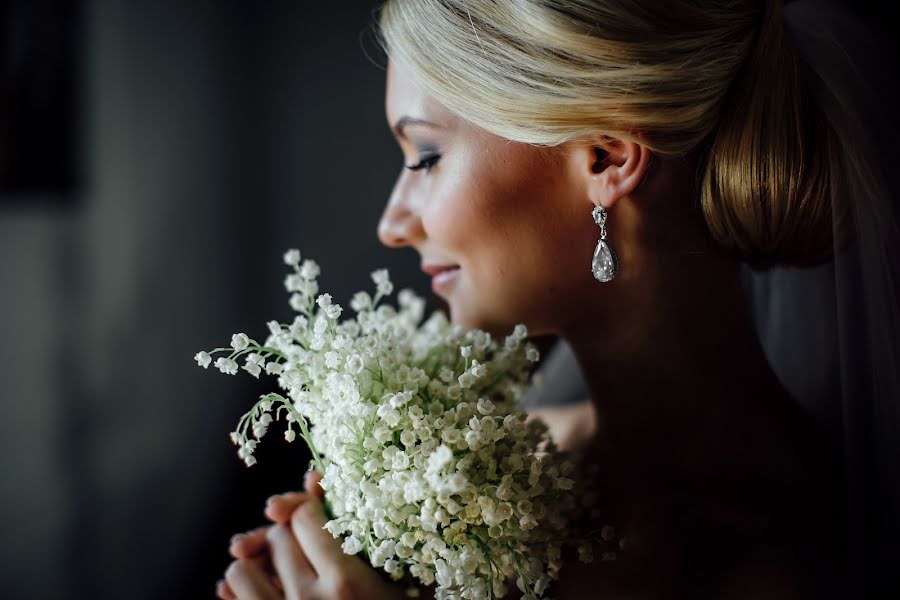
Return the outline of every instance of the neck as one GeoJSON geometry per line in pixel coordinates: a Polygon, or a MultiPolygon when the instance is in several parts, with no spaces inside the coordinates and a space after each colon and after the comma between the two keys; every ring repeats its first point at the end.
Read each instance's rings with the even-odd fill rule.
{"type": "Polygon", "coordinates": [[[737,265],[724,257],[706,257],[693,264],[667,265],[653,278],[644,275],[641,280],[655,282],[627,295],[626,310],[592,319],[564,335],[575,353],[587,383],[597,416],[597,432],[591,452],[598,452],[603,465],[614,465],[621,476],[609,475],[620,484],[631,477],[651,485],[680,476],[700,476],[735,463],[747,436],[756,437],[779,412],[789,411],[792,404],[767,363],[745,303],[737,265]]]}

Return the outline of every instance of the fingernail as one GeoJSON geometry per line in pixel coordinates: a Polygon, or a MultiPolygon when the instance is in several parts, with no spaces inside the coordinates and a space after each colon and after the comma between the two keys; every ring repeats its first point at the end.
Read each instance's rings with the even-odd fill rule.
{"type": "Polygon", "coordinates": [[[303,478],[305,488],[308,485],[313,473],[312,471],[306,471],[304,475],[304,480],[303,478]]]}
{"type": "Polygon", "coordinates": [[[243,538],[244,538],[245,534],[241,533],[232,536],[230,542],[232,545],[237,543],[243,538]]]}

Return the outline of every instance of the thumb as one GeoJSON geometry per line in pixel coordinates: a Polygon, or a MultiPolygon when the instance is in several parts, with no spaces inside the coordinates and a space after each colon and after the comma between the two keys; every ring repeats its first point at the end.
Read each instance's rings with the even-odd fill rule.
{"type": "Polygon", "coordinates": [[[321,500],[324,499],[324,491],[318,483],[323,479],[323,475],[317,471],[307,471],[304,477],[304,490],[308,493],[317,497],[321,500]]]}

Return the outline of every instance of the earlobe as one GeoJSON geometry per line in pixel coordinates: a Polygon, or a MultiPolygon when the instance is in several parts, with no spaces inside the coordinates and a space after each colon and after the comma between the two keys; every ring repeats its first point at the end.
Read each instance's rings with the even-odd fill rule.
{"type": "Polygon", "coordinates": [[[635,142],[602,136],[596,140],[590,149],[590,158],[588,192],[589,198],[593,204],[609,209],[615,205],[620,198],[630,195],[637,189],[646,174],[649,164],[651,153],[649,149],[635,142]]]}

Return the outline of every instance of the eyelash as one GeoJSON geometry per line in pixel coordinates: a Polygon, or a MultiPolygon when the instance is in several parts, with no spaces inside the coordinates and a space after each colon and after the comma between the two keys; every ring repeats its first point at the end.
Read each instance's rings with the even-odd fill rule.
{"type": "Polygon", "coordinates": [[[420,159],[420,162],[414,165],[406,165],[406,168],[413,171],[416,171],[424,169],[428,171],[436,164],[441,157],[439,154],[433,154],[420,159]]]}

